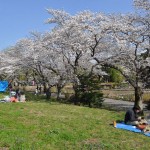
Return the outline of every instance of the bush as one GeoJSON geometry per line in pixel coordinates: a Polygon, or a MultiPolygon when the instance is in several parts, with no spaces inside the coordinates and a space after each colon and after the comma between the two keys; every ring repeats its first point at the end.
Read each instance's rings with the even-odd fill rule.
{"type": "Polygon", "coordinates": [[[81,101],[84,105],[88,105],[90,107],[97,107],[98,108],[102,106],[103,98],[103,94],[98,92],[92,92],[88,93],[82,93],[80,99],[80,103],[81,101]]]}
{"type": "Polygon", "coordinates": [[[44,95],[39,95],[41,94],[37,95],[36,95],[33,93],[29,92],[25,92],[26,100],[29,101],[46,101],[46,96],[44,95]]]}
{"type": "Polygon", "coordinates": [[[77,97],[73,97],[78,99],[75,101],[77,101],[77,102],[82,104],[84,105],[88,105],[90,107],[101,107],[102,105],[103,99],[103,95],[100,90],[100,81],[97,76],[92,76],[92,75],[90,76],[85,74],[81,74],[83,75],[78,76],[80,81],[80,86],[79,84],[78,88],[76,92],[77,97]]]}

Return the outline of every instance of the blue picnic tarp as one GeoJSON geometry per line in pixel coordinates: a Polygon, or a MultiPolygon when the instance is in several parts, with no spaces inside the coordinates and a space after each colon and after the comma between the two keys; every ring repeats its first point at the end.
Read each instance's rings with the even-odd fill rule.
{"type": "Polygon", "coordinates": [[[116,128],[122,129],[134,132],[139,133],[141,133],[145,135],[150,137],[150,133],[148,132],[147,134],[145,131],[145,133],[140,130],[141,129],[136,128],[136,126],[128,125],[127,125],[123,123],[117,123],[116,126],[116,128]]]}
{"type": "Polygon", "coordinates": [[[0,92],[5,92],[8,87],[8,81],[0,81],[0,92]]]}

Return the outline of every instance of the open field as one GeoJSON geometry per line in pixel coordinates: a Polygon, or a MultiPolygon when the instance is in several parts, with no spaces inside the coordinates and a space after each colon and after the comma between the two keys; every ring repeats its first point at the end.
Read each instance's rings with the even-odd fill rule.
{"type": "Polygon", "coordinates": [[[96,109],[78,106],[62,104],[57,103],[53,102],[32,102],[20,103],[0,103],[0,150],[74,150],[93,150],[97,149],[104,150],[118,150],[122,149],[127,150],[137,149],[135,150],[149,149],[150,147],[149,137],[135,133],[114,128],[111,124],[112,124],[113,120],[122,120],[125,112],[118,112],[101,109],[96,109]]]}

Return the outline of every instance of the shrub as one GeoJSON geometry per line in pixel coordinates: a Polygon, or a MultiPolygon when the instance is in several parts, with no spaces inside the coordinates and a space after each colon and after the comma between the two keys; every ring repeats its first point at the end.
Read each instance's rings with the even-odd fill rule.
{"type": "Polygon", "coordinates": [[[91,76],[84,74],[83,74],[79,76],[80,81],[80,85],[78,87],[77,92],[77,96],[78,102],[84,105],[88,105],[90,107],[101,107],[102,105],[103,99],[103,95],[101,91],[100,90],[100,81],[97,76],[92,76],[91,74],[91,76]]]}
{"type": "Polygon", "coordinates": [[[103,94],[99,92],[91,92],[89,93],[85,92],[87,93],[82,93],[80,98],[80,102],[84,104],[84,105],[88,105],[90,107],[97,107],[98,108],[102,106],[103,98],[103,94]]]}

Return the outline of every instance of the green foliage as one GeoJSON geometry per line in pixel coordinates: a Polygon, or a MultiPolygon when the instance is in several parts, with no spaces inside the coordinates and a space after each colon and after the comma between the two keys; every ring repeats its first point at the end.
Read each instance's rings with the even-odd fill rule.
{"type": "Polygon", "coordinates": [[[83,74],[79,76],[79,79],[81,84],[79,85],[77,93],[79,102],[85,105],[88,105],[90,107],[101,107],[102,105],[103,99],[103,95],[100,91],[100,82],[96,76],[91,76],[84,74],[83,74]]]}
{"type": "Polygon", "coordinates": [[[9,92],[0,92],[0,99],[3,99],[4,97],[9,95],[9,92]]]}
{"type": "Polygon", "coordinates": [[[98,92],[93,92],[87,93],[89,92],[83,92],[85,93],[81,93],[80,102],[86,105],[87,103],[89,106],[90,107],[98,107],[98,108],[102,106],[103,98],[102,100],[103,94],[98,92]]]}
{"type": "Polygon", "coordinates": [[[54,98],[53,97],[48,100],[47,101],[46,95],[41,94],[35,95],[34,93],[30,92],[26,92],[25,95],[26,97],[26,101],[34,101],[39,102],[37,101],[43,102],[41,101],[46,102],[44,101],[49,102],[53,101],[53,102],[57,100],[54,98]]]}
{"type": "Polygon", "coordinates": [[[108,73],[110,77],[110,82],[112,82],[121,83],[124,79],[124,78],[119,71],[116,70],[112,68],[107,68],[106,71],[108,73]]]}
{"type": "Polygon", "coordinates": [[[25,94],[26,96],[26,100],[29,101],[45,101],[46,100],[46,96],[44,95],[35,95],[35,94],[30,92],[26,92],[25,94]]]}

